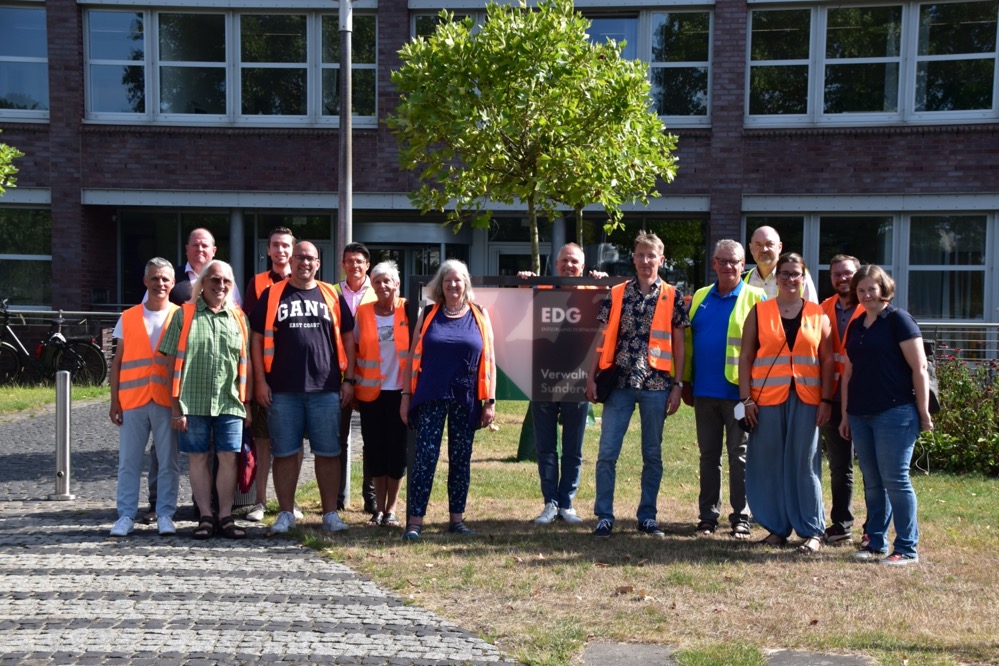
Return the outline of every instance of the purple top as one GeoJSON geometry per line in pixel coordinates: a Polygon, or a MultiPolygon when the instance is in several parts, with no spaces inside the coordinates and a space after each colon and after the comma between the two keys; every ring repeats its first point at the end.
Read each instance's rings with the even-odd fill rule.
{"type": "Polygon", "coordinates": [[[436,400],[454,400],[467,406],[472,424],[480,420],[481,405],[477,396],[478,369],[483,349],[483,340],[471,310],[472,305],[463,317],[451,319],[444,314],[443,307],[439,308],[423,336],[421,370],[410,408],[411,415],[420,404],[436,400]]]}

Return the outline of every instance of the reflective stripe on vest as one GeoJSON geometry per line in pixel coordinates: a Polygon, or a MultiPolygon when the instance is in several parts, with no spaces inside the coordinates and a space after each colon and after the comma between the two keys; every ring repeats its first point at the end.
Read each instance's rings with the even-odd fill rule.
{"type": "MultiPolygon", "coordinates": [[[[666,282],[662,282],[650,328],[648,347],[649,366],[659,371],[672,372],[672,323],[675,289],[666,282]]],[[[613,286],[610,291],[611,309],[608,322],[605,328],[602,342],[596,352],[600,354],[599,369],[610,368],[614,362],[625,289],[630,281],[613,286]]]]}
{"type": "MultiPolygon", "coordinates": [[[[731,384],[738,384],[738,373],[739,357],[741,353],[742,333],[745,320],[756,304],[767,299],[762,289],[743,284],[738,295],[733,309],[728,321],[724,376],[731,384]]],[[[694,367],[693,336],[693,323],[700,305],[713,287],[709,285],[696,291],[690,303],[689,314],[691,325],[685,329],[685,350],[684,381],[692,380],[694,367]]]]}
{"type": "MultiPolygon", "coordinates": [[[[187,303],[182,306],[183,312],[182,328],[176,351],[172,385],[172,397],[179,398],[181,394],[182,378],[187,346],[191,328],[197,308],[196,304],[187,303]]],[[[240,353],[237,370],[239,400],[243,403],[247,402],[247,387],[249,356],[248,346],[249,338],[245,320],[238,308],[230,308],[227,313],[236,320],[240,331],[241,339],[240,353]]]]}
{"type": "Polygon", "coordinates": [[[804,302],[801,317],[801,323],[793,349],[788,349],[777,303],[776,299],[762,302],[756,305],[759,348],[753,364],[751,385],[755,401],[762,406],[778,405],[786,401],[793,378],[798,397],[807,404],[819,406],[821,397],[821,366],[818,353],[822,330],[823,311],[820,306],[808,301],[804,302]]]}
{"type": "Polygon", "coordinates": [[[146,330],[143,312],[144,308],[141,304],[128,309],[122,315],[123,344],[124,348],[120,368],[118,387],[118,400],[123,410],[134,409],[145,405],[152,401],[161,406],[170,407],[170,391],[169,368],[167,357],[155,352],[161,340],[179,306],[168,302],[168,311],[157,343],[153,345],[146,330]]]}
{"type": "Polygon", "coordinates": [[[856,305],[841,339],[838,329],[836,307],[838,296],[834,295],[823,301],[820,305],[830,321],[832,332],[831,340],[834,353],[834,365],[835,369],[833,390],[833,399],[838,402],[840,398],[839,387],[839,380],[842,374],[846,361],[845,344],[846,334],[850,323],[864,312],[863,307],[856,305]]]}
{"type": "MultiPolygon", "coordinates": [[[[263,361],[266,374],[270,373],[272,368],[274,355],[274,338],[276,317],[281,295],[289,282],[285,280],[271,286],[268,297],[266,312],[265,327],[263,338],[263,361]]],[[[339,367],[342,373],[347,367],[347,359],[344,348],[340,328],[340,320],[339,297],[333,286],[324,282],[316,281],[318,286],[332,318],[331,326],[336,346],[339,367]]]]}
{"type": "MultiPolygon", "coordinates": [[[[495,397],[496,384],[495,371],[495,362],[492,348],[490,343],[489,330],[484,316],[477,305],[473,303],[469,303],[474,318],[478,327],[483,343],[483,351],[479,363],[477,389],[479,401],[495,397]]],[[[439,303],[435,303],[424,320],[411,361],[412,365],[411,384],[411,392],[415,393],[421,368],[423,336],[440,307],[439,303]]]]}
{"type": "MultiPolygon", "coordinates": [[[[380,393],[384,378],[381,373],[381,353],[376,316],[374,310],[375,302],[362,304],[358,307],[356,315],[358,335],[357,345],[358,349],[355,358],[355,373],[357,382],[355,386],[355,395],[359,401],[370,402],[376,399],[380,393]]],[[[406,300],[402,298],[397,298],[394,310],[393,339],[401,374],[406,370],[409,351],[409,323],[405,308],[406,300]]]]}

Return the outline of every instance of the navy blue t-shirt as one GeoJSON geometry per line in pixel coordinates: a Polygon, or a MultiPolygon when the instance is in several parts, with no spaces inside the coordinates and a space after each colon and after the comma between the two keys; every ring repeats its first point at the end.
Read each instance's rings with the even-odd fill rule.
{"type": "MultiPolygon", "coordinates": [[[[289,282],[284,289],[277,309],[274,337],[275,344],[272,370],[266,377],[272,392],[322,392],[339,391],[341,383],[338,354],[332,331],[332,318],[319,287],[308,290],[298,289],[289,282]]],[[[250,325],[253,332],[263,334],[266,327],[266,313],[270,287],[262,293],[250,316],[250,325]]],[[[341,294],[339,306],[341,334],[354,331],[354,319],[341,294]]]]}
{"type": "Polygon", "coordinates": [[[915,321],[909,313],[889,305],[879,315],[869,328],[864,326],[865,316],[859,316],[849,325],[846,343],[846,352],[853,368],[849,383],[847,413],[855,415],[867,415],[879,413],[894,407],[915,402],[912,371],[899,345],[904,341],[922,336],[915,321]]]}

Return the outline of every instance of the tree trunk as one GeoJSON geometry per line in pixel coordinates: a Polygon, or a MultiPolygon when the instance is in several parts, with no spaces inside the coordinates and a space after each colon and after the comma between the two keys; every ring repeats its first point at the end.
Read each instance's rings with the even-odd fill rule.
{"type": "Polygon", "coordinates": [[[529,226],[531,243],[532,269],[535,275],[541,275],[539,241],[537,221],[537,215],[534,196],[532,194],[527,201],[528,206],[529,226]]]}

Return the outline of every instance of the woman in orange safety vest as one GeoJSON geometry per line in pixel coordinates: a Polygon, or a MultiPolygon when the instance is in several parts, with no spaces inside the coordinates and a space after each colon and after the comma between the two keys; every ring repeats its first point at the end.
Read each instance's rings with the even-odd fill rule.
{"type": "Polygon", "coordinates": [[[427,287],[434,301],[417,323],[409,361],[404,376],[400,416],[417,430],[413,464],[409,472],[408,519],[404,539],[419,540],[429,499],[441,445],[445,420],[448,425],[448,447],[449,463],[448,486],[450,523],[449,533],[463,535],[474,534],[463,521],[470,477],[470,462],[475,429],[490,425],[495,417],[496,374],[491,323],[485,311],[475,303],[467,266],[458,260],[450,259],[443,263],[427,287]]]}
{"type": "Polygon", "coordinates": [[[363,456],[364,477],[372,479],[375,490],[376,510],[368,522],[368,526],[398,527],[400,523],[395,512],[402,479],[405,473],[407,438],[406,426],[400,415],[403,387],[403,374],[409,358],[410,330],[405,298],[399,298],[400,278],[396,262],[385,261],[373,266],[370,276],[371,286],[378,300],[358,305],[355,317],[355,339],[358,345],[355,360],[355,397],[358,403],[364,447],[363,456]]]}
{"type": "Polygon", "coordinates": [[[803,258],[795,253],[786,253],[779,258],[775,269],[778,282],[778,297],[757,304],[747,317],[744,327],[739,367],[740,397],[747,427],[752,428],[747,446],[746,479],[747,499],[756,521],[771,533],[760,543],[776,546],[784,545],[793,530],[803,539],[798,549],[803,555],[819,551],[825,529],[821,485],[821,451],[819,447],[819,428],[829,420],[834,382],[834,354],[829,320],[819,305],[802,299],[800,287],[806,268],[803,258]]]}

